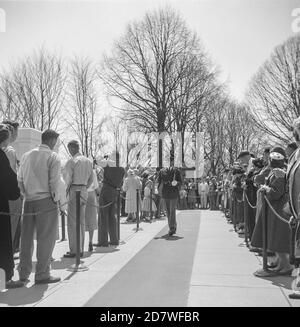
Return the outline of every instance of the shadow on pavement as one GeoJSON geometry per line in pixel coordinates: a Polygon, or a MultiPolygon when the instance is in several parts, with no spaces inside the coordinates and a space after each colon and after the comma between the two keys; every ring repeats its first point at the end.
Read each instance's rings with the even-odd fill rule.
{"type": "Polygon", "coordinates": [[[155,237],[154,240],[165,239],[163,240],[170,241],[174,241],[179,240],[184,238],[185,237],[177,236],[170,236],[167,234],[159,237],[155,237]]]}
{"type": "MultiPolygon", "coordinates": [[[[71,267],[76,262],[76,258],[67,258],[61,257],[60,260],[55,260],[51,262],[51,269],[56,270],[63,269],[67,269],[71,267]]],[[[91,256],[91,253],[89,252],[85,252],[83,256],[82,258],[81,256],[81,260],[87,258],[91,256]]]]}
{"type": "Polygon", "coordinates": [[[295,277],[287,276],[278,276],[276,277],[259,277],[262,279],[266,280],[271,281],[273,285],[284,288],[288,290],[292,290],[292,282],[294,278],[295,277]]]}
{"type": "Polygon", "coordinates": [[[43,297],[44,293],[48,290],[48,285],[35,285],[35,284],[30,287],[24,287],[16,289],[11,289],[4,293],[0,293],[0,304],[6,304],[10,306],[20,306],[34,303],[40,301],[43,297]]]}
{"type": "Polygon", "coordinates": [[[100,247],[96,248],[93,252],[94,253],[111,253],[116,252],[121,250],[119,248],[109,247],[100,247]]]}

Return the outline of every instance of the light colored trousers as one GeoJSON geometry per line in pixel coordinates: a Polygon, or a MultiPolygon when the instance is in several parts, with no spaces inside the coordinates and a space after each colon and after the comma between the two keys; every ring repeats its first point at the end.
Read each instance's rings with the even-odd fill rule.
{"type": "Polygon", "coordinates": [[[201,207],[203,208],[207,208],[207,200],[208,194],[206,192],[202,192],[200,193],[201,201],[201,207]]]}
{"type": "Polygon", "coordinates": [[[80,252],[84,252],[85,229],[85,219],[86,203],[88,196],[87,188],[84,186],[71,186],[69,193],[68,202],[69,200],[68,207],[68,227],[67,225],[70,252],[74,254],[76,253],[76,191],[79,190],[81,191],[80,208],[80,252]]]}
{"type": "Polygon", "coordinates": [[[37,260],[35,276],[35,280],[43,280],[50,277],[50,266],[52,254],[55,245],[58,222],[58,208],[51,198],[40,199],[42,200],[30,201],[25,201],[24,206],[24,214],[29,213],[33,213],[32,215],[23,217],[21,232],[21,238],[20,261],[19,267],[18,267],[20,279],[24,279],[28,278],[32,270],[32,257],[34,246],[34,235],[36,230],[37,242],[37,260]]]}

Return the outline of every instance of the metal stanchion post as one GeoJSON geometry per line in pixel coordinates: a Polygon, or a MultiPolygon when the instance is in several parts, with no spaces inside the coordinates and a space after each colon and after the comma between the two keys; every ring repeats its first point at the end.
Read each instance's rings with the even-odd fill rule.
{"type": "Polygon", "coordinates": [[[88,270],[88,267],[84,266],[82,261],[80,261],[80,256],[81,252],[80,245],[81,241],[80,240],[80,232],[81,227],[80,220],[80,207],[81,195],[81,191],[78,191],[77,189],[76,194],[76,263],[73,265],[72,266],[70,270],[74,272],[84,271],[88,270]]]}
{"type": "Polygon", "coordinates": [[[121,191],[119,187],[117,190],[118,193],[117,198],[117,225],[118,239],[120,243],[120,206],[121,208],[120,203],[120,193],[121,191]]]}
{"type": "Polygon", "coordinates": [[[236,226],[236,197],[235,192],[233,192],[232,207],[232,219],[235,233],[237,231],[236,226]]]}
{"type": "Polygon", "coordinates": [[[263,268],[258,270],[254,273],[255,276],[260,277],[269,277],[273,275],[275,275],[276,274],[268,269],[267,252],[267,246],[268,242],[267,238],[268,224],[267,213],[268,215],[267,208],[265,198],[265,191],[261,191],[262,193],[262,206],[261,210],[262,220],[262,233],[263,239],[262,237],[263,249],[263,268]]]}
{"type": "Polygon", "coordinates": [[[140,207],[139,194],[139,189],[137,189],[136,196],[137,207],[136,216],[136,223],[137,223],[135,231],[138,232],[136,231],[143,230],[139,227],[140,219],[140,212],[139,212],[140,210],[139,205],[140,207]]]}
{"type": "Polygon", "coordinates": [[[61,225],[62,231],[62,236],[61,241],[65,241],[66,240],[65,233],[65,212],[63,211],[59,212],[61,213],[61,221],[62,227],[61,225]]]}
{"type": "Polygon", "coordinates": [[[137,223],[137,232],[139,229],[139,189],[137,189],[136,197],[137,205],[136,219],[137,223]]]}
{"type": "Polygon", "coordinates": [[[244,234],[244,241],[247,247],[249,247],[248,240],[248,219],[249,219],[248,215],[249,211],[249,206],[246,198],[247,194],[245,189],[244,192],[244,196],[243,194],[244,202],[244,234]]]}
{"type": "Polygon", "coordinates": [[[152,197],[153,193],[152,188],[151,186],[150,195],[150,223],[152,223],[153,216],[152,209],[152,197]]]}

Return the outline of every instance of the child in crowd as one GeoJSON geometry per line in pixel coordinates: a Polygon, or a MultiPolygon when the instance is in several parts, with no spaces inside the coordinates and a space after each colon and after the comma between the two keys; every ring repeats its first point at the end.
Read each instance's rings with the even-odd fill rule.
{"type": "Polygon", "coordinates": [[[185,187],[182,187],[179,193],[179,210],[186,210],[187,208],[187,191],[183,188],[185,187]]]}
{"type": "Polygon", "coordinates": [[[152,211],[152,217],[155,217],[155,213],[157,209],[155,203],[151,197],[151,189],[154,196],[154,192],[153,187],[154,185],[152,181],[151,180],[147,180],[144,190],[144,198],[142,204],[142,209],[146,221],[150,221],[150,215],[152,211]]]}

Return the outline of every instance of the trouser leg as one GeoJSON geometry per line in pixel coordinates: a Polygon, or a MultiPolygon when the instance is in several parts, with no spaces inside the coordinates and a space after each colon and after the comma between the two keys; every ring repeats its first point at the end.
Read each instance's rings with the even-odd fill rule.
{"type": "Polygon", "coordinates": [[[119,244],[117,232],[117,228],[116,209],[116,203],[114,202],[109,208],[108,226],[108,230],[111,244],[117,245],[119,244]]]}
{"type": "MultiPolygon", "coordinates": [[[[33,246],[33,242],[35,227],[35,216],[33,215],[24,216],[22,224],[21,233],[20,262],[18,268],[20,279],[27,279],[32,271],[32,264],[33,246]]],[[[34,206],[33,202],[25,202],[24,207],[24,214],[34,212],[34,206]]]]}
{"type": "Polygon", "coordinates": [[[169,229],[171,232],[175,232],[177,227],[176,218],[176,213],[177,199],[165,199],[166,207],[167,211],[167,215],[169,227],[169,229]]]}
{"type": "Polygon", "coordinates": [[[206,208],[205,194],[203,193],[201,193],[201,208],[206,208]]]}
{"type": "Polygon", "coordinates": [[[176,232],[177,227],[176,216],[176,210],[178,199],[171,199],[170,204],[170,230],[174,232],[176,232]]]}
{"type": "Polygon", "coordinates": [[[157,218],[159,218],[161,214],[162,200],[162,199],[159,195],[158,197],[157,204],[158,202],[157,207],[157,215],[156,213],[157,218]]]}
{"type": "Polygon", "coordinates": [[[19,219],[17,227],[13,241],[13,251],[14,253],[18,251],[20,247],[21,231],[22,220],[20,216],[19,219]]]}
{"type": "Polygon", "coordinates": [[[22,206],[23,202],[20,198],[14,201],[9,201],[9,205],[11,216],[10,215],[11,223],[11,230],[13,246],[13,250],[14,254],[16,252],[15,250],[19,248],[20,238],[20,231],[21,233],[20,226],[21,228],[20,223],[22,211],[22,206]]]}
{"type": "Polygon", "coordinates": [[[82,196],[80,208],[80,252],[84,252],[85,234],[85,217],[86,205],[86,201],[88,197],[88,192],[81,192],[82,196]]]}
{"type": "Polygon", "coordinates": [[[75,252],[76,254],[76,205],[75,194],[76,193],[71,190],[70,189],[68,208],[68,215],[67,219],[68,223],[67,227],[69,244],[70,252],[74,254],[75,252]]]}
{"type": "MultiPolygon", "coordinates": [[[[99,246],[108,246],[108,223],[109,207],[105,207],[100,209],[99,223],[98,238],[98,242],[99,246]]],[[[100,206],[103,206],[107,204],[104,200],[102,196],[100,199],[100,206]]]]}
{"type": "Polygon", "coordinates": [[[13,277],[14,273],[14,264],[12,248],[11,231],[11,222],[10,217],[8,214],[8,206],[5,211],[7,214],[3,215],[1,215],[0,220],[0,268],[4,270],[5,272],[6,282],[10,280],[13,277]]]}
{"type": "Polygon", "coordinates": [[[46,279],[50,277],[50,267],[51,259],[56,240],[56,236],[58,224],[58,209],[56,205],[51,198],[36,201],[36,211],[43,211],[52,209],[52,211],[41,214],[36,216],[37,243],[37,260],[35,276],[35,280],[42,280],[46,279]]]}

